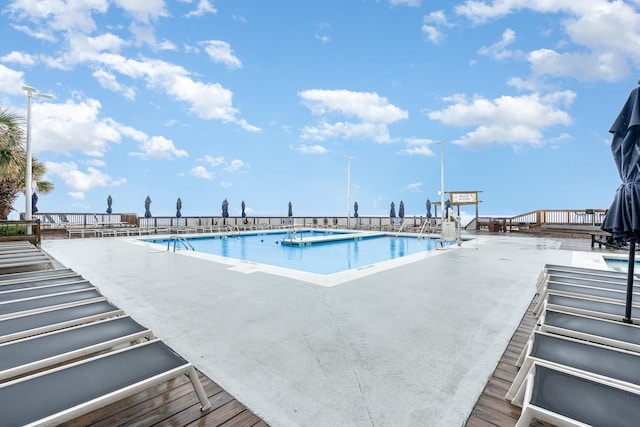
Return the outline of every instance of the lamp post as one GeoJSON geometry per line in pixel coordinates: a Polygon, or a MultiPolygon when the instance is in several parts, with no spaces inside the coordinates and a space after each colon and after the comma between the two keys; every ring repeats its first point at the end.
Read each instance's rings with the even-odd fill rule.
{"type": "Polygon", "coordinates": [[[347,184],[348,189],[347,190],[347,207],[348,205],[347,214],[347,228],[350,228],[350,206],[351,208],[350,201],[350,161],[355,157],[348,155],[344,156],[346,157],[348,162],[347,175],[348,175],[347,184]]]}
{"type": "MultiPolygon", "coordinates": [[[[25,186],[25,220],[30,221],[32,218],[32,158],[31,135],[31,101],[33,96],[36,96],[47,99],[53,99],[53,96],[48,94],[39,93],[36,88],[25,85],[21,88],[27,92],[27,123],[26,146],[26,163],[25,186]]],[[[27,233],[31,235],[31,227],[27,226],[27,233]]]]}
{"type": "Polygon", "coordinates": [[[441,146],[441,188],[440,192],[441,198],[441,224],[444,224],[445,207],[444,192],[444,142],[442,141],[437,141],[436,143],[441,146]]]}

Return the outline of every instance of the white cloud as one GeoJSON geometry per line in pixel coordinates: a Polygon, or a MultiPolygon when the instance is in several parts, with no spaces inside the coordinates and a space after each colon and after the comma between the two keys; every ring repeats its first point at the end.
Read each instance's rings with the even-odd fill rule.
{"type": "Polygon", "coordinates": [[[12,95],[26,94],[21,86],[25,84],[23,80],[24,76],[23,72],[16,71],[5,66],[0,63],[0,92],[5,93],[12,95]]]}
{"type": "Polygon", "coordinates": [[[104,70],[95,70],[92,74],[103,88],[108,89],[121,94],[126,98],[131,100],[135,99],[135,92],[133,88],[127,87],[117,82],[115,75],[104,70]]]}
{"type": "Polygon", "coordinates": [[[421,29],[423,33],[427,35],[428,40],[435,44],[439,44],[444,41],[445,37],[443,32],[441,31],[439,27],[451,27],[453,26],[449,23],[445,14],[442,10],[438,10],[424,16],[423,19],[424,24],[421,29]]]}
{"type": "Polygon", "coordinates": [[[13,51],[1,57],[0,56],[0,61],[10,63],[14,63],[26,66],[34,65],[36,62],[35,56],[21,52],[13,51]]]}
{"type": "Polygon", "coordinates": [[[41,33],[40,38],[45,38],[51,40],[51,31],[79,31],[85,33],[90,33],[96,29],[96,25],[92,17],[93,12],[102,14],[106,12],[110,3],[106,0],[74,1],[70,2],[54,1],[47,2],[27,0],[15,0],[8,5],[8,9],[13,13],[29,21],[33,25],[29,25],[31,34],[41,33]]]}
{"type": "Polygon", "coordinates": [[[213,179],[214,175],[210,172],[203,166],[196,166],[190,170],[191,175],[192,175],[199,178],[208,179],[213,179]]]}
{"type": "Polygon", "coordinates": [[[485,55],[489,56],[494,59],[498,60],[502,60],[507,59],[513,57],[516,53],[512,51],[505,49],[510,45],[516,41],[516,34],[512,29],[508,28],[503,32],[501,40],[488,47],[482,47],[479,51],[479,55],[485,55]]]}
{"type": "Polygon", "coordinates": [[[326,148],[321,145],[301,145],[295,148],[295,149],[301,153],[306,154],[325,154],[329,151],[326,148]]]}
{"type": "Polygon", "coordinates": [[[640,41],[640,13],[635,6],[623,1],[592,0],[587,2],[566,1],[550,2],[546,0],[537,0],[525,2],[518,0],[508,0],[489,3],[472,0],[468,0],[463,4],[456,6],[456,12],[477,24],[504,17],[523,10],[546,14],[558,14],[563,17],[557,20],[572,44],[559,45],[565,47],[565,51],[543,48],[532,51],[527,55],[535,74],[574,78],[580,80],[595,80],[616,81],[628,76],[632,68],[640,66],[640,51],[636,48],[640,41]]]}
{"type": "Polygon", "coordinates": [[[416,193],[422,192],[422,188],[423,184],[422,182],[417,182],[415,183],[411,183],[407,185],[404,189],[404,191],[416,193]]]}
{"type": "Polygon", "coordinates": [[[371,139],[377,142],[387,142],[391,140],[388,129],[388,125],[408,118],[407,112],[389,103],[387,99],[375,93],[361,92],[356,92],[345,90],[327,90],[314,89],[298,92],[303,104],[315,115],[324,117],[319,126],[304,127],[301,137],[305,139],[312,139],[320,141],[333,137],[371,139]],[[324,118],[335,114],[355,119],[359,122],[342,122],[328,123],[324,118]]]}
{"type": "Polygon", "coordinates": [[[140,145],[141,152],[132,152],[130,155],[138,156],[143,158],[156,159],[171,159],[179,157],[188,157],[187,151],[175,147],[172,141],[162,136],[153,136],[143,141],[140,145]]]}
{"type": "Polygon", "coordinates": [[[147,0],[143,1],[135,0],[113,0],[114,3],[123,9],[138,21],[140,22],[147,23],[160,17],[166,17],[170,14],[166,11],[164,0],[147,0]]]}
{"type": "Polygon", "coordinates": [[[413,138],[409,138],[405,141],[406,145],[404,149],[400,150],[400,154],[412,155],[433,156],[434,154],[432,150],[428,147],[435,142],[428,139],[413,138]]]}
{"type": "Polygon", "coordinates": [[[545,143],[544,130],[557,126],[568,126],[571,122],[570,115],[561,108],[571,105],[575,97],[575,93],[568,91],[564,91],[542,95],[537,93],[515,97],[511,96],[504,96],[491,100],[480,97],[469,100],[463,95],[458,95],[444,99],[451,104],[442,110],[428,113],[429,119],[439,121],[447,125],[468,128],[474,128],[459,139],[453,142],[460,145],[475,147],[491,144],[511,144],[516,148],[522,145],[538,146],[545,143]]]}
{"type": "Polygon", "coordinates": [[[197,17],[202,16],[208,13],[215,14],[217,13],[217,9],[211,5],[208,0],[200,0],[196,9],[190,12],[185,15],[187,17],[197,17]]]}
{"type": "Polygon", "coordinates": [[[582,81],[593,80],[598,80],[615,81],[629,74],[630,70],[629,65],[626,58],[613,52],[602,53],[601,55],[577,53],[565,53],[561,54],[550,49],[540,49],[530,53],[528,58],[531,64],[533,72],[540,75],[551,75],[561,77],[572,77],[582,81]]]}
{"type": "Polygon", "coordinates": [[[245,168],[249,166],[248,164],[243,161],[238,159],[234,159],[226,166],[224,168],[225,171],[233,173],[238,172],[245,168]]]}
{"type": "Polygon", "coordinates": [[[218,40],[210,40],[202,43],[204,46],[205,51],[213,62],[226,65],[228,68],[233,69],[241,68],[243,63],[234,55],[229,43],[218,40]]]}
{"type": "Polygon", "coordinates": [[[213,167],[216,167],[222,165],[225,161],[224,157],[214,157],[209,155],[205,155],[202,159],[197,159],[206,163],[213,167]]]}
{"type": "Polygon", "coordinates": [[[117,124],[107,119],[102,119],[99,114],[101,105],[97,100],[88,99],[82,102],[68,101],[64,103],[44,102],[40,100],[32,103],[32,118],[33,146],[34,152],[41,151],[51,151],[63,153],[71,151],[79,151],[92,156],[102,156],[108,149],[110,144],[120,142],[121,134],[117,128],[117,124]]]}
{"type": "Polygon", "coordinates": [[[45,162],[47,176],[56,177],[60,178],[70,190],[67,194],[75,199],[84,199],[85,193],[95,188],[111,186],[117,186],[126,183],[126,179],[122,178],[114,180],[108,175],[94,167],[89,166],[86,171],[79,170],[77,164],[73,162],[65,162],[61,163],[53,162],[45,162]]]}

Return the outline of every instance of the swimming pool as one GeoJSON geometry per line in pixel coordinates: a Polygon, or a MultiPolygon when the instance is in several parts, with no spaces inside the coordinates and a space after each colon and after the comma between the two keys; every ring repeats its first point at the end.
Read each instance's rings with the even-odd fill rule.
{"type": "MultiPolygon", "coordinates": [[[[621,272],[627,272],[629,265],[629,259],[622,258],[606,257],[605,255],[604,260],[607,266],[611,270],[621,272]]],[[[634,272],[640,272],[640,261],[636,259],[634,266],[634,272]]]]}
{"type": "MultiPolygon", "coordinates": [[[[187,251],[190,244],[197,254],[206,254],[255,263],[263,264],[310,273],[325,275],[356,269],[364,268],[374,264],[427,252],[436,248],[437,239],[387,235],[382,233],[348,233],[344,231],[324,230],[297,230],[293,240],[296,244],[290,244],[292,236],[286,232],[276,232],[247,234],[241,233],[229,236],[190,236],[187,240],[188,244],[178,242],[177,247],[187,251]],[[339,239],[332,242],[333,237],[339,239]]],[[[169,238],[141,239],[156,245],[160,245],[166,250],[169,243],[169,238]]]]}

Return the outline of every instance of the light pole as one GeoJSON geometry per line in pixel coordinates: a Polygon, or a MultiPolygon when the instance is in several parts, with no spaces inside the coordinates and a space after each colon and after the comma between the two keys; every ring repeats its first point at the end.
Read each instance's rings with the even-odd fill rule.
{"type": "Polygon", "coordinates": [[[350,161],[355,157],[348,155],[344,156],[346,157],[348,162],[347,175],[348,175],[347,184],[348,189],[347,190],[347,207],[348,205],[347,214],[347,228],[350,228],[350,206],[351,208],[350,201],[350,161]]]}
{"type": "MultiPolygon", "coordinates": [[[[30,221],[32,218],[32,158],[31,135],[31,101],[33,96],[36,96],[47,99],[53,99],[53,96],[48,94],[39,93],[36,88],[25,85],[21,88],[27,92],[27,123],[26,146],[26,163],[25,186],[25,220],[30,221]]],[[[27,234],[31,234],[31,227],[28,226],[27,234]]]]}
{"type": "Polygon", "coordinates": [[[444,190],[444,142],[442,141],[437,141],[436,143],[441,146],[441,188],[440,192],[441,198],[441,228],[444,223],[445,212],[444,214],[445,209],[444,190]]]}

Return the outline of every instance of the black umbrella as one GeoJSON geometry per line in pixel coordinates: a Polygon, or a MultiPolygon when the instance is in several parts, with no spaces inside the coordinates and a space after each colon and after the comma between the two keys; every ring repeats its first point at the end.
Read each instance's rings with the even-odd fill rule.
{"type": "Polygon", "coordinates": [[[402,200],[401,201],[399,206],[398,215],[400,218],[404,218],[405,213],[404,212],[404,204],[402,200]]]}
{"type": "Polygon", "coordinates": [[[244,200],[243,200],[241,204],[242,213],[241,214],[241,215],[244,219],[246,216],[245,210],[246,206],[244,200]]]}
{"type": "Polygon", "coordinates": [[[430,199],[427,199],[426,204],[426,216],[428,219],[432,218],[431,209],[431,203],[430,199]]]}
{"type": "Polygon", "coordinates": [[[183,215],[181,213],[182,203],[180,198],[178,198],[176,204],[176,211],[177,209],[176,216],[178,218],[179,218],[183,215]]]}
{"type": "Polygon", "coordinates": [[[391,218],[395,218],[396,216],[395,210],[395,206],[394,202],[391,202],[390,211],[390,216],[391,218]]]}
{"type": "Polygon", "coordinates": [[[108,207],[106,211],[106,213],[111,214],[112,212],[112,198],[110,194],[107,199],[107,203],[108,207]]]}
{"type": "Polygon", "coordinates": [[[149,196],[147,196],[147,197],[145,200],[145,212],[144,217],[147,218],[151,218],[152,216],[151,212],[150,211],[151,200],[149,196]]]}
{"type": "Polygon", "coordinates": [[[445,213],[444,217],[447,218],[449,217],[449,213],[450,205],[451,205],[450,200],[447,200],[445,203],[445,213]]]}
{"type": "Polygon", "coordinates": [[[292,204],[291,201],[289,201],[288,206],[288,216],[291,217],[293,216],[292,208],[292,204]]]}
{"type": "Polygon", "coordinates": [[[229,217],[228,208],[228,202],[226,198],[225,198],[222,203],[222,216],[223,218],[227,218],[229,217]]]}
{"type": "Polygon", "coordinates": [[[634,276],[636,242],[640,234],[640,98],[637,93],[639,89],[635,88],[631,93],[609,132],[613,134],[611,146],[614,160],[622,182],[616,191],[614,199],[606,215],[601,228],[612,233],[614,239],[620,242],[629,243],[629,253],[626,301],[624,323],[631,323],[631,312],[634,276]]]}
{"type": "Polygon", "coordinates": [[[358,205],[357,200],[354,204],[354,217],[357,218],[358,216],[358,205]]]}
{"type": "Polygon", "coordinates": [[[31,211],[32,209],[32,214],[34,214],[39,211],[38,210],[36,204],[37,206],[38,197],[35,191],[32,194],[32,204],[31,211]]]}

